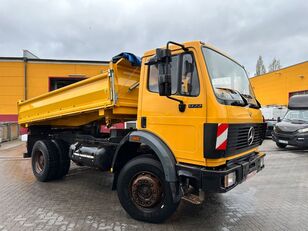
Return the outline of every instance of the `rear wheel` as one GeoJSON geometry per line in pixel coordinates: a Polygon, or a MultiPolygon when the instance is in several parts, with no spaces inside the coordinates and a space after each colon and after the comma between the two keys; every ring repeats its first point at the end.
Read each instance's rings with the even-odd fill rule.
{"type": "Polygon", "coordinates": [[[117,187],[118,196],[121,204],[128,214],[135,219],[154,223],[158,223],[162,222],[174,213],[178,206],[179,202],[174,203],[169,183],[165,181],[164,173],[161,165],[159,161],[145,157],[137,157],[126,164],[121,171],[118,178],[117,187]]]}
{"type": "Polygon", "coordinates": [[[60,158],[59,153],[56,147],[52,141],[48,140],[38,140],[40,141],[36,141],[33,147],[32,152],[32,169],[34,174],[38,181],[44,182],[56,179],[58,178],[58,169],[60,161],[60,158]]]}
{"type": "Polygon", "coordinates": [[[281,148],[285,148],[287,145],[288,144],[284,144],[277,142],[276,143],[277,147],[281,148]]]}

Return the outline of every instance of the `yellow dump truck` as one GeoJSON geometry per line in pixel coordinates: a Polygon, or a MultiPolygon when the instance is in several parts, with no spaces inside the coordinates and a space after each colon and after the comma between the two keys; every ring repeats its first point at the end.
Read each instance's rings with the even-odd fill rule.
{"type": "Polygon", "coordinates": [[[18,102],[19,123],[28,129],[27,156],[31,156],[33,173],[39,181],[48,181],[64,177],[69,171],[71,160],[80,165],[90,166],[114,173],[113,187],[117,191],[120,202],[129,215],[136,219],[156,223],[164,221],[175,211],[182,199],[195,204],[203,203],[204,192],[227,192],[264,167],[264,154],[257,149],[264,139],[266,127],[259,109],[260,105],[255,97],[244,69],[240,64],[220,51],[209,45],[198,41],[182,43],[170,42],[164,47],[146,52],[139,63],[135,56],[127,54],[115,58],[110,63],[108,71],[93,77],[29,100],[18,102]],[[111,129],[109,133],[102,133],[100,127],[136,119],[136,129],[111,129]]]}

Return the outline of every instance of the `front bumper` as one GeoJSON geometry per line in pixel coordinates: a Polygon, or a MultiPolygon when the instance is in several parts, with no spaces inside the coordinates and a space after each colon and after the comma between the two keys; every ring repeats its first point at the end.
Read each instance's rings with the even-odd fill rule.
{"type": "Polygon", "coordinates": [[[228,165],[222,169],[217,169],[215,170],[190,166],[179,164],[178,169],[179,175],[181,175],[181,171],[184,172],[189,172],[191,178],[195,178],[198,182],[200,187],[203,191],[210,192],[214,192],[223,193],[228,191],[232,189],[244,181],[249,177],[260,171],[264,168],[264,160],[265,154],[260,152],[254,152],[247,157],[236,160],[234,160],[228,165]],[[225,187],[225,177],[234,171],[236,175],[236,180],[233,185],[229,187],[225,187]]]}
{"type": "Polygon", "coordinates": [[[301,134],[299,133],[292,133],[288,134],[272,132],[272,138],[274,142],[285,144],[302,148],[307,147],[308,147],[308,134],[306,133],[301,134]]]}

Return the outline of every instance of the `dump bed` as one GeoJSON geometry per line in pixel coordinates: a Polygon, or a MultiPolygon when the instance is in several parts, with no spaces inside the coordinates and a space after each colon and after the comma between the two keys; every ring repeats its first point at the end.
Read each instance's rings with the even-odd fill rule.
{"type": "Polygon", "coordinates": [[[80,126],[96,120],[102,119],[107,123],[134,120],[137,114],[138,92],[138,87],[140,72],[140,66],[134,66],[123,57],[115,63],[110,62],[109,69],[101,74],[62,88],[25,101],[18,102],[18,120],[21,125],[27,127],[31,125],[71,126],[80,126]]]}

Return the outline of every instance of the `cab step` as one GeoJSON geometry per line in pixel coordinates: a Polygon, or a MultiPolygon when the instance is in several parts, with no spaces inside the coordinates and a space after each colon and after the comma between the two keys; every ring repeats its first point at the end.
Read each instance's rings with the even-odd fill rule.
{"type": "Polygon", "coordinates": [[[195,205],[201,205],[203,203],[204,199],[201,197],[194,194],[186,194],[188,195],[184,195],[182,198],[182,199],[195,205]]]}

